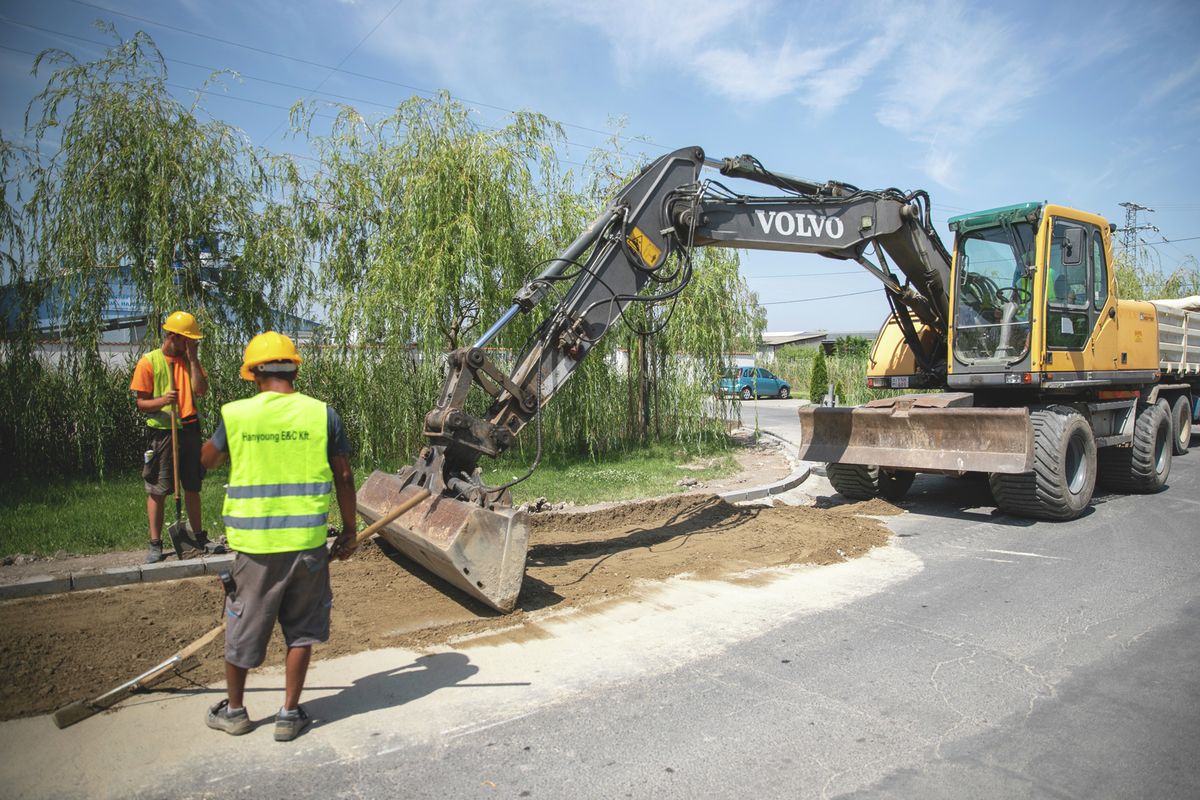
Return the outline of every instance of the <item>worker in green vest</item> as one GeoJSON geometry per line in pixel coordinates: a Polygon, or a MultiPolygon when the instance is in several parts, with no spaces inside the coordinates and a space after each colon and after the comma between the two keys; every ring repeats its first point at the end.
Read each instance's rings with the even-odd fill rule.
{"type": "Polygon", "coordinates": [[[150,541],[145,562],[156,563],[164,559],[161,539],[166,496],[174,492],[173,461],[170,412],[174,409],[177,416],[180,482],[190,525],[198,546],[205,548],[208,540],[202,528],[200,492],[203,473],[200,462],[201,433],[196,400],[208,391],[208,375],[199,358],[199,342],[203,337],[194,315],[183,311],[174,311],[161,327],[165,333],[162,346],[143,356],[136,365],[130,386],[136,397],[136,407],[146,415],[146,445],[143,458],[143,476],[147,499],[150,541]]]}
{"type": "Polygon", "coordinates": [[[231,582],[226,584],[225,645],[227,698],[209,708],[206,719],[208,726],[238,736],[254,728],[243,703],[247,671],[262,664],[276,620],[280,625],[287,648],[284,704],[276,716],[275,740],[293,740],[311,722],[299,704],[313,644],[328,640],[332,599],[328,563],[330,558],[345,558],[353,548],[356,529],[356,498],[345,429],[338,414],[326,404],[294,390],[301,358],[289,337],[270,330],[253,338],[246,348],[240,376],[256,383],[257,395],[222,406],[220,424],[202,448],[202,461],[209,470],[229,460],[230,467],[223,512],[227,543],[236,553],[231,582]],[[331,489],[335,493],[341,517],[341,532],[330,551],[325,548],[331,489]]]}

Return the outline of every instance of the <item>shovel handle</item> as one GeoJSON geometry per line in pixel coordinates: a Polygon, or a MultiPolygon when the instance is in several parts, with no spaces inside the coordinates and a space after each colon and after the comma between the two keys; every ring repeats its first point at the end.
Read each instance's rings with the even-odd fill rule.
{"type": "MultiPolygon", "coordinates": [[[[171,406],[170,416],[171,424],[172,450],[174,489],[176,512],[176,520],[178,521],[181,515],[181,505],[179,472],[178,439],[176,407],[178,403],[178,396],[171,406]]],[[[173,365],[168,361],[168,371],[169,387],[172,392],[176,391],[173,365]]]]}
{"type": "Polygon", "coordinates": [[[417,505],[428,497],[431,493],[426,489],[422,489],[415,495],[392,509],[357,535],[354,544],[356,548],[384,527],[417,505]]]}

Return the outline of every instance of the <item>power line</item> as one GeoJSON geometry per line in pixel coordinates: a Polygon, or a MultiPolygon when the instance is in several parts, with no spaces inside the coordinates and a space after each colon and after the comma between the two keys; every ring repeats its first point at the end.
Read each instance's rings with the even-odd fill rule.
{"type": "Polygon", "coordinates": [[[877,288],[872,290],[841,294],[829,296],[782,301],[775,301],[764,303],[759,303],[759,305],[764,306],[801,303],[808,302],[837,299],[868,294],[873,294],[879,291],[877,288]]]}
{"type": "MultiPolygon", "coordinates": [[[[320,90],[336,70],[340,69],[346,62],[378,29],[396,10],[403,0],[397,0],[391,8],[351,50],[338,63],[334,68],[330,70],[313,91],[314,93],[320,90]]],[[[280,121],[272,131],[259,143],[263,145],[275,135],[285,122],[280,121]]],[[[311,95],[303,100],[309,100],[311,95]]]]}
{"type": "MultiPolygon", "coordinates": [[[[340,67],[310,60],[230,40],[113,9],[83,0],[64,0],[67,2],[101,11],[154,26],[248,50],[269,56],[317,67],[346,75],[391,85],[424,95],[437,96],[439,92],[414,86],[389,79],[345,69],[340,67]]],[[[500,111],[510,114],[516,114],[515,110],[501,106],[468,99],[449,94],[449,98],[468,105],[500,111]]],[[[607,137],[612,135],[612,131],[604,131],[573,123],[559,122],[565,127],[574,128],[607,137]]],[[[648,146],[670,151],[669,147],[650,142],[641,142],[648,146]]]]}

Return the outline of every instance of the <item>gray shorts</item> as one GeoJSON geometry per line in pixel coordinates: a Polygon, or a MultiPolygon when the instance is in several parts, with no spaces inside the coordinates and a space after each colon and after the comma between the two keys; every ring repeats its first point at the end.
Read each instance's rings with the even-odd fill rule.
{"type": "Polygon", "coordinates": [[[225,598],[225,659],[233,665],[244,668],[255,668],[262,664],[277,619],[288,647],[301,647],[328,641],[332,601],[328,553],[324,545],[310,550],[272,554],[236,554],[232,573],[236,586],[234,593],[225,598]]]}
{"type": "MultiPolygon", "coordinates": [[[[142,472],[145,490],[148,494],[161,496],[174,494],[173,456],[171,450],[171,431],[147,427],[145,441],[146,447],[142,472]]],[[[200,461],[201,439],[199,423],[190,423],[179,427],[177,436],[179,445],[180,483],[183,491],[200,492],[205,470],[200,461]]]]}

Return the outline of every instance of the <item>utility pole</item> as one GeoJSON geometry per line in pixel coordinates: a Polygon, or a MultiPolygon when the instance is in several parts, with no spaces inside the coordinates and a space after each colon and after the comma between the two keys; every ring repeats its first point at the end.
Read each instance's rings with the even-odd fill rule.
{"type": "Polygon", "coordinates": [[[1123,202],[1118,205],[1126,209],[1125,226],[1117,230],[1122,234],[1122,244],[1133,268],[1138,268],[1138,250],[1137,245],[1138,241],[1137,232],[1144,230],[1151,230],[1157,233],[1162,233],[1157,227],[1151,224],[1137,225],[1137,216],[1139,211],[1154,213],[1154,209],[1131,202],[1123,202]]]}

